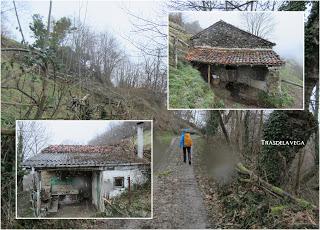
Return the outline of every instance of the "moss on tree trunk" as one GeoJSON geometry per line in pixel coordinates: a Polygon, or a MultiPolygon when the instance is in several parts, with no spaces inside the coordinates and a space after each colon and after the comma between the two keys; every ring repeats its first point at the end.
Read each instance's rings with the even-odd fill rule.
{"type": "MultiPolygon", "coordinates": [[[[317,127],[317,122],[311,112],[304,110],[306,111],[275,111],[271,113],[263,128],[263,140],[268,141],[303,141],[305,145],[317,127]]],[[[304,147],[304,145],[263,145],[259,161],[259,174],[267,179],[271,184],[279,185],[286,182],[287,178],[286,174],[295,156],[300,149],[304,147]]]]}

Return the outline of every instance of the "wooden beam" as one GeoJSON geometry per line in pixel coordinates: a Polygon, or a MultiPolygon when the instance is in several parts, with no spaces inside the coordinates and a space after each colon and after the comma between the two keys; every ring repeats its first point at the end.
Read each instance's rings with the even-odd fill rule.
{"type": "Polygon", "coordinates": [[[11,129],[1,128],[1,135],[15,136],[15,129],[13,128],[11,129]]]}
{"type": "Polygon", "coordinates": [[[14,106],[38,106],[35,104],[27,104],[12,102],[6,102],[2,101],[1,104],[5,105],[14,106]]]}
{"type": "Polygon", "coordinates": [[[170,35],[170,37],[171,37],[175,40],[177,41],[175,42],[179,42],[183,45],[189,47],[189,44],[180,39],[173,35],[170,35]]]}
{"type": "Polygon", "coordinates": [[[210,69],[210,64],[208,64],[208,83],[210,87],[211,72],[210,69]]]}
{"type": "Polygon", "coordinates": [[[301,198],[296,197],[287,192],[280,188],[268,183],[268,182],[264,180],[260,177],[255,174],[254,173],[254,172],[248,169],[241,163],[237,163],[236,168],[236,169],[241,176],[241,174],[249,176],[245,181],[252,183],[254,183],[258,186],[266,190],[271,192],[279,197],[286,198],[303,208],[310,208],[313,210],[319,211],[319,208],[315,205],[301,198]]]}
{"type": "Polygon", "coordinates": [[[128,193],[129,205],[131,205],[131,185],[130,176],[128,176],[128,193]]]}
{"type": "Polygon", "coordinates": [[[178,59],[177,54],[177,46],[176,37],[174,37],[173,40],[173,49],[174,63],[174,67],[177,68],[178,59]]]}
{"type": "Polygon", "coordinates": [[[288,80],[282,79],[281,80],[281,81],[286,83],[289,84],[302,88],[303,88],[303,86],[288,80]]]}
{"type": "Polygon", "coordinates": [[[36,185],[37,189],[36,194],[36,214],[37,216],[35,217],[39,217],[40,215],[41,198],[40,195],[41,185],[40,176],[42,176],[38,173],[37,173],[33,175],[36,175],[36,185]]]}

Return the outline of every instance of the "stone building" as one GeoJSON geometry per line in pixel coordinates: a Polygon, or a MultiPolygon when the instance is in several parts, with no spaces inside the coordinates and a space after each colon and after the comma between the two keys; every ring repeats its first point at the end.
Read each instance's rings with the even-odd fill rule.
{"type": "Polygon", "coordinates": [[[248,86],[259,91],[261,90],[273,95],[281,92],[281,81],[278,70],[284,63],[272,48],[277,44],[247,32],[221,20],[190,38],[190,48],[186,56],[186,60],[190,62],[199,70],[206,81],[211,85],[227,86],[226,84],[232,82],[244,86],[248,86]]]}
{"type": "Polygon", "coordinates": [[[43,216],[43,213],[53,213],[58,212],[61,205],[66,205],[79,204],[85,201],[93,206],[97,212],[103,212],[105,208],[104,201],[119,195],[129,187],[133,188],[137,184],[141,184],[147,181],[151,176],[151,167],[150,163],[151,153],[151,149],[143,149],[143,130],[140,123],[138,127],[138,138],[137,142],[139,146],[134,146],[130,140],[125,140],[118,144],[106,146],[74,145],[52,145],[44,149],[38,154],[30,158],[23,162],[23,167],[32,171],[30,174],[33,178],[32,188],[37,216],[43,216]]]}

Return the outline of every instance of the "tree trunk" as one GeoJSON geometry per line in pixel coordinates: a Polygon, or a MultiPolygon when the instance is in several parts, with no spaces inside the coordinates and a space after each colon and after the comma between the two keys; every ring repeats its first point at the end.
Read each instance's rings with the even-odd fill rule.
{"type": "Polygon", "coordinates": [[[217,111],[219,119],[219,122],[224,135],[226,140],[229,145],[230,143],[230,141],[228,133],[225,126],[222,118],[221,113],[220,111],[217,111]]]}
{"type": "Polygon", "coordinates": [[[48,17],[47,33],[47,39],[48,39],[50,31],[51,16],[52,4],[52,0],[50,0],[49,10],[48,17]]]}
{"type": "Polygon", "coordinates": [[[34,117],[35,120],[40,119],[42,116],[45,110],[47,100],[48,86],[48,78],[47,74],[48,68],[47,63],[46,66],[44,70],[44,76],[42,78],[42,86],[41,95],[40,99],[38,103],[38,108],[36,113],[34,117]]]}
{"type": "Polygon", "coordinates": [[[13,3],[16,16],[19,28],[20,34],[21,32],[22,40],[22,44],[26,43],[25,42],[24,34],[23,33],[19,18],[18,13],[16,7],[15,1],[13,0],[13,3]]]}
{"type": "Polygon", "coordinates": [[[305,153],[305,151],[303,151],[303,154],[301,151],[299,152],[298,161],[296,173],[295,186],[294,190],[296,195],[297,195],[300,189],[301,169],[304,159],[305,153]]]}
{"type": "Polygon", "coordinates": [[[244,130],[243,143],[243,147],[245,154],[248,154],[249,148],[249,122],[250,112],[248,109],[245,113],[244,118],[244,130]]]}
{"type": "Polygon", "coordinates": [[[253,173],[252,171],[246,168],[241,164],[243,163],[238,163],[236,166],[236,170],[238,171],[240,175],[245,175],[250,177],[248,178],[242,178],[242,181],[247,182],[253,183],[269,192],[273,192],[271,193],[283,198],[287,198],[298,205],[303,208],[311,208],[314,210],[318,210],[317,206],[316,206],[305,200],[300,198],[295,197],[289,193],[278,187],[272,185],[253,173]]]}
{"type": "MultiPolygon", "coordinates": [[[[319,129],[316,129],[315,136],[315,164],[318,165],[319,165],[319,129]]],[[[315,98],[315,113],[314,113],[317,120],[319,117],[319,80],[316,85],[315,98]]]]}

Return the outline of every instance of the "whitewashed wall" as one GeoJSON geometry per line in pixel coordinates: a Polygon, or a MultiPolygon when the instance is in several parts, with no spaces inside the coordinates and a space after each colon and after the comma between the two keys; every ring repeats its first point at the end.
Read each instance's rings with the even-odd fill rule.
{"type": "Polygon", "coordinates": [[[134,184],[141,184],[147,181],[146,180],[146,179],[137,166],[133,167],[129,167],[117,167],[113,170],[103,171],[103,188],[102,193],[104,197],[108,197],[111,198],[120,195],[127,187],[128,189],[128,176],[130,176],[131,186],[134,184]],[[118,188],[114,186],[114,178],[116,177],[124,177],[124,188],[118,188]]]}
{"type": "Polygon", "coordinates": [[[98,184],[97,186],[98,178],[98,172],[93,172],[92,177],[92,204],[94,204],[97,209],[98,207],[97,191],[97,188],[98,184]]]}

